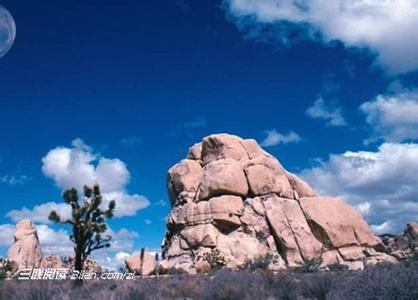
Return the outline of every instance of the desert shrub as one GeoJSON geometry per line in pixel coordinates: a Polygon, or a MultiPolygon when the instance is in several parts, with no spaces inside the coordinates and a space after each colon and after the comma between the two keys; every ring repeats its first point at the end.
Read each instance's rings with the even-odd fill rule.
{"type": "Polygon", "coordinates": [[[323,262],[322,257],[317,257],[319,258],[315,258],[307,260],[300,266],[299,267],[295,267],[294,270],[299,272],[306,273],[311,273],[319,271],[323,262]]]}
{"type": "Polygon", "coordinates": [[[334,263],[336,264],[328,265],[328,269],[333,272],[344,272],[349,270],[349,267],[346,265],[345,265],[338,263],[334,263]]]}
{"type": "Polygon", "coordinates": [[[215,249],[213,249],[209,252],[204,254],[203,256],[203,260],[207,262],[208,262],[211,267],[211,268],[216,270],[221,268],[225,266],[225,258],[221,255],[220,254],[219,250],[215,249]]]}
{"type": "Polygon", "coordinates": [[[169,275],[182,275],[186,273],[184,270],[178,268],[172,267],[166,270],[168,271],[166,273],[169,275]]]}
{"type": "Polygon", "coordinates": [[[6,278],[12,273],[13,273],[17,271],[17,267],[15,263],[12,261],[8,259],[4,258],[0,258],[0,280],[2,280],[6,278]]]}
{"type": "Polygon", "coordinates": [[[418,250],[416,244],[416,242],[415,241],[411,241],[410,243],[411,259],[414,260],[418,260],[418,250]]]}
{"type": "Polygon", "coordinates": [[[395,264],[383,264],[368,268],[364,271],[351,273],[349,276],[344,276],[335,281],[333,288],[330,294],[330,299],[414,299],[418,299],[418,263],[413,261],[395,264]]]}
{"type": "Polygon", "coordinates": [[[267,269],[269,265],[279,258],[279,256],[271,253],[266,254],[258,257],[253,260],[247,260],[245,264],[244,269],[254,270],[258,269],[265,270],[267,269]]]}
{"type": "Polygon", "coordinates": [[[327,299],[328,295],[332,289],[333,283],[333,279],[334,275],[329,273],[324,272],[317,274],[306,274],[302,281],[304,283],[301,287],[301,292],[302,296],[311,299],[327,299]]]}
{"type": "Polygon", "coordinates": [[[265,299],[268,295],[268,291],[265,287],[265,284],[262,277],[258,274],[246,271],[233,271],[224,269],[218,271],[211,279],[211,280],[205,283],[205,288],[204,299],[265,299]]]}
{"type": "Polygon", "coordinates": [[[251,272],[247,270],[239,271],[232,271],[225,269],[206,275],[181,275],[153,278],[144,278],[133,281],[107,281],[101,280],[85,281],[83,286],[76,288],[68,281],[24,281],[10,280],[0,281],[0,299],[14,300],[31,299],[71,300],[86,299],[116,300],[123,299],[243,299],[378,299],[418,299],[418,261],[406,261],[398,264],[384,264],[354,272],[350,271],[306,273],[286,271],[275,273],[268,271],[251,272]]]}

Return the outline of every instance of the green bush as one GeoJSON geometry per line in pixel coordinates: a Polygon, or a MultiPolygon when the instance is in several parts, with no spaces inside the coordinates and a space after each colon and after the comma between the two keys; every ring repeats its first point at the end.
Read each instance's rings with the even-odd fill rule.
{"type": "Polygon", "coordinates": [[[203,260],[207,262],[208,262],[212,269],[216,269],[215,270],[223,268],[225,265],[225,259],[222,255],[221,257],[219,250],[215,249],[213,249],[209,252],[204,254],[203,256],[203,260]]]}
{"type": "Polygon", "coordinates": [[[8,273],[12,273],[16,271],[17,269],[17,267],[14,262],[8,259],[4,258],[0,258],[0,280],[7,278],[8,274],[8,273]]]}
{"type": "Polygon", "coordinates": [[[300,266],[295,268],[295,271],[306,273],[311,273],[319,271],[323,262],[322,257],[322,256],[319,257],[307,260],[300,266]]]}
{"type": "Polygon", "coordinates": [[[271,253],[266,254],[258,257],[253,260],[247,260],[244,269],[255,270],[257,269],[266,270],[270,264],[279,259],[279,256],[271,253]]]}

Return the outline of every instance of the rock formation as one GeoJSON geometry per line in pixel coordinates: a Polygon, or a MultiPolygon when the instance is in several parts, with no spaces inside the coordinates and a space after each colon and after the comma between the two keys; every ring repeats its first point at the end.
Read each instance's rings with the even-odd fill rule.
{"type": "Polygon", "coordinates": [[[147,276],[154,274],[157,268],[157,261],[154,255],[151,254],[147,252],[143,252],[141,256],[141,252],[135,252],[130,256],[126,258],[125,263],[126,266],[129,271],[140,275],[147,276]]]}
{"type": "Polygon", "coordinates": [[[359,212],[340,199],[328,197],[318,197],[310,186],[297,176],[285,170],[278,160],[266,152],[253,139],[242,139],[236,136],[225,134],[207,136],[202,142],[191,147],[186,158],[175,165],[169,170],[167,183],[172,209],[167,221],[167,231],[162,247],[163,262],[160,264],[166,268],[177,268],[191,273],[207,269],[207,264],[203,259],[204,254],[216,248],[225,259],[227,268],[240,268],[249,260],[254,260],[268,253],[277,255],[276,269],[299,266],[310,260],[322,257],[324,267],[335,264],[345,264],[351,269],[361,269],[368,264],[373,264],[383,261],[396,261],[393,257],[383,253],[384,247],[381,240],[375,236],[359,212]]]}
{"type": "MultiPolygon", "coordinates": [[[[38,238],[37,230],[30,220],[21,220],[16,226],[16,231],[14,237],[14,242],[8,250],[8,259],[16,265],[18,269],[32,268],[42,268],[46,269],[51,268],[64,268],[72,270],[74,267],[74,258],[70,257],[68,261],[64,263],[58,255],[49,255],[43,256],[41,249],[41,245],[38,238]]],[[[95,261],[88,259],[84,264],[84,271],[91,272],[101,272],[101,266],[95,261]]]]}
{"type": "Polygon", "coordinates": [[[414,223],[412,224],[408,224],[404,232],[399,235],[395,236],[389,235],[382,235],[383,242],[386,248],[386,251],[399,260],[402,260],[410,258],[414,256],[418,257],[418,224],[414,223]]]}
{"type": "Polygon", "coordinates": [[[56,255],[46,255],[48,256],[44,256],[42,260],[41,267],[45,269],[49,269],[53,268],[55,269],[62,268],[66,268],[66,267],[62,260],[60,256],[56,255]]]}
{"type": "Polygon", "coordinates": [[[10,260],[15,262],[19,269],[28,268],[36,268],[41,266],[42,257],[42,253],[41,248],[36,229],[32,222],[28,220],[21,220],[16,226],[16,231],[14,237],[14,242],[8,251],[8,256],[10,260]]]}

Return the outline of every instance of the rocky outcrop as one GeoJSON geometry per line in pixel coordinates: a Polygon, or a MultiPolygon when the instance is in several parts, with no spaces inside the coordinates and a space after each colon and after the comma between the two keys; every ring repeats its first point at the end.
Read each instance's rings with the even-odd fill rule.
{"type": "Polygon", "coordinates": [[[256,141],[226,134],[219,134],[206,137],[202,142],[191,147],[186,158],[168,171],[168,192],[172,205],[172,210],[167,219],[167,232],[162,248],[163,261],[161,265],[167,268],[177,268],[191,273],[207,270],[208,265],[202,257],[216,248],[225,260],[226,266],[232,268],[241,268],[248,260],[254,260],[268,253],[279,257],[277,265],[282,268],[299,266],[310,260],[322,257],[324,267],[335,264],[344,264],[353,269],[361,269],[367,264],[372,264],[384,261],[394,261],[393,257],[384,253],[382,241],[374,235],[360,214],[341,199],[328,197],[318,197],[312,188],[300,178],[284,169],[280,162],[261,148],[256,141]]]}
{"type": "Polygon", "coordinates": [[[136,252],[131,255],[125,259],[125,264],[128,271],[133,272],[136,274],[144,276],[154,275],[158,265],[155,255],[153,255],[147,252],[136,252]]]}
{"type": "Polygon", "coordinates": [[[418,223],[411,223],[413,224],[408,224],[404,232],[399,235],[395,236],[391,235],[382,235],[383,242],[385,246],[386,252],[397,258],[399,260],[403,260],[408,259],[412,257],[418,257],[418,223]]]}
{"type": "MultiPolygon", "coordinates": [[[[14,242],[8,250],[8,258],[19,270],[29,268],[29,269],[40,268],[48,269],[51,268],[63,268],[71,270],[74,269],[74,265],[75,261],[73,257],[71,257],[65,262],[57,255],[49,255],[43,256],[41,249],[41,245],[39,241],[36,226],[29,220],[23,220],[16,224],[16,231],[14,237],[14,242]]],[[[90,272],[101,272],[101,266],[93,260],[87,259],[84,264],[83,271],[90,272]]]]}
{"type": "Polygon", "coordinates": [[[42,253],[40,243],[38,237],[36,228],[31,221],[27,220],[23,220],[16,224],[16,231],[14,237],[14,242],[11,246],[8,251],[8,258],[12,261],[14,261],[19,269],[30,268],[37,268],[41,266],[42,258],[42,253]]]}
{"type": "Polygon", "coordinates": [[[49,269],[52,268],[54,269],[65,268],[65,265],[62,260],[60,256],[56,255],[46,255],[48,256],[44,256],[41,263],[41,267],[45,269],[49,269]]]}

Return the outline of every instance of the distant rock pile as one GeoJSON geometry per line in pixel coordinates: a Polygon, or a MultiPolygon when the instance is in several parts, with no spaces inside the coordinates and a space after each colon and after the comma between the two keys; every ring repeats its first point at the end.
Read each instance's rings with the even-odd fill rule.
{"type": "Polygon", "coordinates": [[[389,235],[382,235],[383,242],[386,248],[386,251],[399,260],[403,260],[408,259],[414,257],[418,257],[418,224],[408,224],[404,232],[399,235],[395,236],[389,235]]]}
{"type": "Polygon", "coordinates": [[[27,220],[21,220],[16,226],[16,231],[14,237],[14,242],[8,251],[8,256],[10,260],[14,261],[19,269],[28,268],[37,268],[41,266],[42,258],[42,253],[40,243],[38,237],[36,228],[31,221],[27,220]]]}
{"type": "Polygon", "coordinates": [[[268,253],[273,254],[280,258],[275,262],[275,269],[300,266],[312,259],[321,257],[324,267],[336,264],[346,265],[351,269],[362,269],[365,265],[397,260],[384,252],[384,247],[381,240],[374,235],[366,222],[358,212],[341,199],[328,197],[318,197],[308,184],[295,175],[285,170],[277,159],[263,150],[256,141],[226,134],[218,134],[205,137],[202,142],[191,147],[186,158],[171,168],[168,173],[168,190],[172,209],[167,221],[167,229],[162,248],[163,264],[167,269],[176,268],[191,273],[207,270],[209,265],[202,257],[216,248],[225,260],[226,266],[232,268],[240,268],[247,262],[258,258],[268,253]]]}
{"type": "MultiPolygon", "coordinates": [[[[42,268],[46,269],[51,268],[57,269],[58,268],[65,268],[71,270],[74,268],[74,258],[70,257],[67,261],[63,262],[60,256],[56,255],[49,255],[43,256],[40,242],[38,238],[37,229],[30,220],[23,220],[16,224],[16,231],[14,237],[14,242],[8,250],[8,259],[13,262],[17,267],[16,271],[28,268],[42,268]]],[[[84,264],[84,271],[89,272],[101,272],[101,266],[96,262],[88,259],[84,264]]]]}

